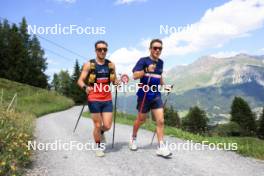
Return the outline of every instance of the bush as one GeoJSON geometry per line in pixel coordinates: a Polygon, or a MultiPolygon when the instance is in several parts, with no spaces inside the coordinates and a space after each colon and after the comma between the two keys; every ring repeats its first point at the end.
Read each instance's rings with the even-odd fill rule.
{"type": "Polygon", "coordinates": [[[226,124],[219,124],[213,131],[214,134],[220,136],[240,136],[241,134],[241,127],[235,122],[230,122],[226,124]]]}
{"type": "Polygon", "coordinates": [[[27,147],[27,142],[33,138],[32,133],[34,126],[33,122],[34,116],[26,113],[21,113],[7,112],[0,106],[0,176],[5,175],[21,175],[23,167],[30,163],[30,159],[31,153],[27,147]]]}

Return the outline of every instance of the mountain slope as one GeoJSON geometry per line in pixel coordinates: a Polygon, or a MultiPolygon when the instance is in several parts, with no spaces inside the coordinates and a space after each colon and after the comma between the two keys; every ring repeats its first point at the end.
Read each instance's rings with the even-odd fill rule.
{"type": "Polygon", "coordinates": [[[229,84],[239,84],[254,81],[258,82],[260,85],[264,86],[264,56],[252,56],[244,54],[240,54],[233,57],[225,58],[219,58],[208,56],[202,57],[193,63],[189,65],[185,66],[177,66],[168,71],[165,75],[165,79],[170,83],[174,83],[175,85],[174,92],[182,92],[193,89],[198,88],[212,86],[219,86],[229,84]]]}

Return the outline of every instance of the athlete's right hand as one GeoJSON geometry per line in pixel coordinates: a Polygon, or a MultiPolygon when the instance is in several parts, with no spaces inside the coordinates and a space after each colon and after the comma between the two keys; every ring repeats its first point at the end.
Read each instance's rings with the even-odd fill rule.
{"type": "Polygon", "coordinates": [[[94,89],[92,88],[94,87],[88,86],[86,88],[86,94],[89,94],[90,91],[94,89]]]}
{"type": "Polygon", "coordinates": [[[156,67],[156,65],[154,64],[150,64],[147,68],[147,70],[145,71],[150,72],[154,72],[156,67]]]}

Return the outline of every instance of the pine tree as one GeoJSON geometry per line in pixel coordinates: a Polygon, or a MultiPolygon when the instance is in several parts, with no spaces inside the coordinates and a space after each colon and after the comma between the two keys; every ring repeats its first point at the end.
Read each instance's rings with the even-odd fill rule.
{"type": "Polygon", "coordinates": [[[231,113],[230,111],[231,117],[231,121],[238,123],[243,131],[242,134],[243,135],[247,136],[250,135],[254,135],[256,131],[256,125],[255,116],[252,112],[251,109],[246,101],[240,97],[235,97],[232,104],[231,109],[231,113]]]}
{"type": "Polygon", "coordinates": [[[0,21],[0,63],[1,67],[0,72],[0,77],[7,78],[7,76],[6,71],[8,70],[10,63],[9,61],[10,57],[10,53],[8,45],[9,44],[8,39],[10,31],[10,26],[7,20],[2,21],[4,22],[0,21]]]}
{"type": "Polygon", "coordinates": [[[48,83],[47,82],[47,78],[48,78],[44,73],[47,68],[46,58],[44,58],[44,52],[40,45],[39,41],[35,35],[34,35],[32,39],[29,44],[29,57],[28,68],[26,76],[30,84],[35,86],[44,88],[47,87],[48,83]]]}
{"type": "Polygon", "coordinates": [[[206,132],[207,128],[207,124],[209,120],[207,117],[206,112],[200,109],[200,108],[196,106],[191,108],[190,109],[186,117],[183,118],[182,125],[184,129],[193,133],[201,133],[199,134],[206,132]]]}
{"type": "Polygon", "coordinates": [[[59,89],[59,79],[57,74],[56,73],[53,75],[53,79],[51,83],[51,84],[55,91],[58,91],[59,89]]]}
{"type": "Polygon", "coordinates": [[[46,59],[44,57],[44,52],[41,48],[40,44],[36,36],[31,37],[27,32],[27,23],[24,17],[18,28],[14,23],[11,28],[7,20],[4,20],[2,24],[0,21],[0,61],[1,67],[0,72],[0,76],[4,78],[31,85],[39,87],[46,88],[48,84],[47,80],[48,78],[44,73],[47,67],[46,59]]]}
{"type": "Polygon", "coordinates": [[[86,93],[81,89],[80,88],[77,84],[77,82],[80,76],[81,72],[80,66],[79,65],[78,60],[76,60],[74,68],[74,71],[71,77],[71,91],[70,96],[77,104],[84,103],[86,99],[86,93]]]}
{"type": "Polygon", "coordinates": [[[262,112],[260,119],[259,127],[258,132],[258,136],[262,139],[264,139],[264,106],[262,112]]]}
{"type": "Polygon", "coordinates": [[[179,116],[177,111],[174,111],[173,107],[171,105],[170,108],[166,108],[165,106],[164,111],[164,115],[165,123],[166,125],[179,128],[181,123],[180,120],[179,116]]]}

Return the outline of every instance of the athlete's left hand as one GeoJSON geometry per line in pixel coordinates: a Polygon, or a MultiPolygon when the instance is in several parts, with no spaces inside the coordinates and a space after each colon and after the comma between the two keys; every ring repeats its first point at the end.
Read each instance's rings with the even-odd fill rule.
{"type": "Polygon", "coordinates": [[[120,85],[121,83],[121,81],[116,79],[113,83],[115,85],[120,85]]]}
{"type": "Polygon", "coordinates": [[[172,87],[174,86],[170,85],[164,85],[164,89],[168,92],[171,92],[172,91],[172,87]]]}

